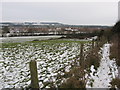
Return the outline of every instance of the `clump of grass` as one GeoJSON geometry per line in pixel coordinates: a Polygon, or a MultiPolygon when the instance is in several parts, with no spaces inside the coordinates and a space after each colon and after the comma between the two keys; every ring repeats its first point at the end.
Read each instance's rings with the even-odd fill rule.
{"type": "Polygon", "coordinates": [[[119,78],[115,78],[109,83],[111,84],[111,88],[116,88],[116,87],[120,89],[120,79],[119,78]]]}
{"type": "Polygon", "coordinates": [[[83,80],[79,80],[74,76],[68,79],[63,83],[62,84],[60,87],[61,88],[85,88],[85,81],[83,80]]]}
{"type": "Polygon", "coordinates": [[[84,76],[85,76],[84,68],[79,66],[73,66],[73,67],[69,72],[65,72],[65,73],[62,77],[66,78],[66,80],[61,83],[63,84],[59,85],[59,88],[85,88],[86,85],[84,76]]]}

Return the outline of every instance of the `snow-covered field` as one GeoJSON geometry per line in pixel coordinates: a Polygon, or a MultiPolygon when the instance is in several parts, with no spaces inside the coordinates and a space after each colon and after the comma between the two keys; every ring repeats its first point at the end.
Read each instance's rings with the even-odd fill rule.
{"type": "MultiPolygon", "coordinates": [[[[23,43],[8,43],[4,44],[3,42],[3,46],[1,49],[2,52],[0,52],[0,89],[3,88],[16,88],[25,87],[29,85],[30,83],[30,77],[29,64],[30,60],[36,60],[37,62],[38,73],[39,83],[40,88],[49,87],[51,84],[52,82],[52,85],[57,87],[57,85],[63,80],[61,79],[57,79],[59,74],[63,76],[64,72],[68,72],[71,68],[71,66],[73,63],[76,57],[76,56],[80,54],[80,41],[54,40],[47,40],[45,41],[39,41],[23,43]]],[[[90,46],[90,44],[85,44],[85,47],[90,46]]],[[[82,42],[84,42],[83,40],[82,42]]]]}
{"type": "MultiPolygon", "coordinates": [[[[1,48],[0,49],[1,50],[0,55],[0,89],[5,88],[15,88],[28,87],[26,86],[30,85],[30,77],[29,64],[30,60],[36,60],[37,62],[38,74],[39,84],[40,88],[47,88],[51,86],[57,87],[65,78],[61,77],[60,79],[59,75],[64,75],[66,71],[67,72],[68,72],[72,69],[71,65],[72,66],[77,58],[79,59],[78,56],[80,56],[80,49],[81,43],[84,43],[83,51],[84,53],[91,48],[92,43],[91,43],[87,41],[71,40],[64,39],[62,40],[51,40],[37,41],[17,43],[3,43],[1,48]]],[[[114,59],[110,60],[109,56],[110,54],[110,44],[104,44],[104,45],[99,53],[101,52],[102,56],[101,60],[100,65],[97,70],[95,70],[93,64],[90,69],[91,70],[90,75],[86,74],[87,83],[86,86],[88,88],[109,88],[110,86],[110,81],[118,75],[118,70],[114,59]]]]}
{"type": "Polygon", "coordinates": [[[116,63],[114,59],[112,60],[111,61],[109,57],[110,53],[110,44],[104,44],[103,48],[101,48],[102,53],[102,57],[101,61],[100,66],[97,71],[95,70],[93,64],[91,67],[91,72],[89,78],[88,76],[88,81],[86,87],[89,88],[109,88],[110,87],[110,83],[113,78],[117,77],[118,71],[116,63]]]}
{"type": "Polygon", "coordinates": [[[59,38],[63,36],[23,36],[21,37],[0,37],[0,43],[6,43],[10,42],[8,43],[21,42],[29,41],[38,40],[45,40],[59,38]]]}

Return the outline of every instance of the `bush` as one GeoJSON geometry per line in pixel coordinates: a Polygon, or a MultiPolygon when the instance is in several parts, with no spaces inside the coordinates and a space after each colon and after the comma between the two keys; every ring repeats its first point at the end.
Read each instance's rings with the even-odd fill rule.
{"type": "Polygon", "coordinates": [[[117,65],[120,66],[120,58],[119,53],[120,51],[118,43],[120,43],[119,40],[119,39],[118,35],[113,35],[112,38],[111,43],[112,41],[112,46],[110,48],[110,59],[111,59],[115,58],[117,65]]]}
{"type": "Polygon", "coordinates": [[[120,21],[118,21],[113,27],[112,31],[115,33],[120,33],[120,21]]]}
{"type": "Polygon", "coordinates": [[[95,69],[97,70],[97,69],[100,65],[100,55],[98,53],[99,49],[95,48],[89,52],[86,58],[86,61],[85,68],[90,68],[92,64],[93,66],[94,64],[95,69]]]}

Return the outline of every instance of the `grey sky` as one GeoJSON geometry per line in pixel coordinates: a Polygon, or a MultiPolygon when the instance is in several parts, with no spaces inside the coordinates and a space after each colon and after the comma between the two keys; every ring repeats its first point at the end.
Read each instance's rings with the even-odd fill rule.
{"type": "Polygon", "coordinates": [[[118,7],[117,2],[30,2],[3,2],[2,5],[2,21],[14,21],[18,22],[27,21],[38,21],[36,22],[45,21],[53,21],[60,22],[68,24],[102,24],[113,25],[118,19],[118,7]]]}

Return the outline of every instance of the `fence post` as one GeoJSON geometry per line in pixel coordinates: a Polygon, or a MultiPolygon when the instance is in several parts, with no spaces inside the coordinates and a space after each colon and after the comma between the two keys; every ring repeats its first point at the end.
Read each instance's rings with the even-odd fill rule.
{"type": "Polygon", "coordinates": [[[84,44],[82,43],[81,43],[80,52],[80,58],[79,65],[81,66],[84,61],[83,54],[83,48],[84,44]]]}
{"type": "Polygon", "coordinates": [[[37,68],[37,64],[35,60],[31,60],[29,64],[30,69],[31,81],[31,87],[32,89],[36,89],[39,90],[38,76],[37,68]]]}
{"type": "Polygon", "coordinates": [[[92,39],[92,50],[94,48],[95,44],[94,39],[92,39]]]}

